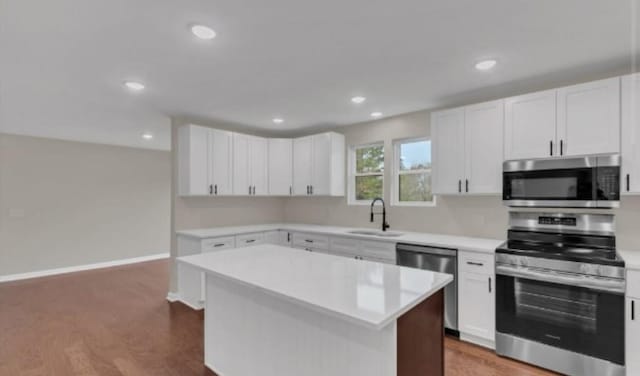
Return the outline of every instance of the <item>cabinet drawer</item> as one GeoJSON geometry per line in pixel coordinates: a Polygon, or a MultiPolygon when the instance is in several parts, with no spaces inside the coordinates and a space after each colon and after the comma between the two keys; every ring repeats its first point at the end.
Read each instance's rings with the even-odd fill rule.
{"type": "Polygon", "coordinates": [[[626,276],[627,296],[637,299],[640,299],[640,271],[634,270],[627,270],[626,276]]]}
{"type": "Polygon", "coordinates": [[[475,273],[487,275],[493,275],[495,272],[495,256],[492,254],[487,254],[472,252],[462,251],[458,251],[458,257],[460,268],[460,270],[475,273]]]}
{"type": "Polygon", "coordinates": [[[202,253],[207,252],[218,251],[235,247],[235,238],[232,236],[228,237],[224,237],[205,239],[202,242],[202,253]]]}
{"type": "Polygon", "coordinates": [[[264,242],[264,233],[252,233],[250,234],[237,235],[235,238],[237,248],[245,247],[253,245],[260,244],[264,242]]]}
{"type": "Polygon", "coordinates": [[[303,251],[318,253],[329,254],[331,254],[328,250],[324,249],[315,248],[307,246],[294,246],[291,248],[297,249],[303,251]]]}
{"type": "Polygon", "coordinates": [[[358,255],[360,254],[360,241],[354,239],[335,237],[330,238],[330,250],[331,252],[339,255],[343,255],[348,257],[358,255]]]}
{"type": "Polygon", "coordinates": [[[325,251],[329,249],[329,238],[326,236],[308,234],[300,233],[293,233],[293,244],[296,246],[305,248],[305,247],[318,249],[325,250],[325,251]]]}
{"type": "Polygon", "coordinates": [[[395,260],[395,243],[386,242],[382,241],[361,241],[361,252],[363,257],[368,258],[390,260],[395,260]]]}

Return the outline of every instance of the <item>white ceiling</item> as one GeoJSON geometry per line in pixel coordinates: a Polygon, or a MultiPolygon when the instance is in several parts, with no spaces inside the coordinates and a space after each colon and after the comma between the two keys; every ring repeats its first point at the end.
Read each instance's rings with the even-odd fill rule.
{"type": "Polygon", "coordinates": [[[169,149],[169,115],[184,115],[279,131],[290,131],[308,127],[341,125],[368,120],[371,111],[380,110],[387,116],[531,88],[630,68],[630,56],[638,51],[635,25],[639,7],[632,7],[633,0],[608,1],[598,0],[403,0],[334,0],[312,1],[290,0],[55,0],[0,0],[0,131],[68,139],[164,149],[169,149]],[[204,23],[214,28],[219,35],[211,42],[198,41],[188,32],[191,23],[204,23]],[[133,95],[122,88],[122,80],[137,79],[148,85],[144,93],[133,95]],[[500,62],[492,72],[480,73],[472,67],[481,58],[495,58],[500,62]],[[362,94],[369,99],[362,105],[353,105],[348,98],[362,94]],[[156,135],[152,141],[141,140],[141,134],[148,131],[156,135]],[[277,115],[286,120],[277,126],[270,120],[277,115]]]}

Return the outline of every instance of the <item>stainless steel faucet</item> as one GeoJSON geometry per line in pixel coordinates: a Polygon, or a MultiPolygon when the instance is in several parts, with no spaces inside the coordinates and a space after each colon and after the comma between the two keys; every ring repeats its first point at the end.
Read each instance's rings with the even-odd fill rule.
{"type": "Polygon", "coordinates": [[[377,214],[382,214],[382,231],[386,231],[390,226],[387,222],[386,219],[386,208],[385,203],[383,199],[379,197],[375,198],[374,198],[371,204],[370,221],[370,222],[374,223],[374,215],[377,214]],[[374,206],[376,202],[378,202],[379,200],[382,204],[382,213],[374,213],[374,206]]]}

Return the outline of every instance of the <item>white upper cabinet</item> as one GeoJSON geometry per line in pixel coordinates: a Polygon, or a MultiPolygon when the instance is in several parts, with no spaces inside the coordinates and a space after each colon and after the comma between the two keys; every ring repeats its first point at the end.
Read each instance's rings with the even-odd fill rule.
{"type": "Polygon", "coordinates": [[[466,107],[465,112],[465,192],[475,194],[494,194],[502,191],[502,169],[503,155],[504,101],[499,100],[466,107]]]}
{"type": "Polygon", "coordinates": [[[312,146],[313,142],[312,136],[298,138],[293,140],[293,195],[309,195],[312,176],[312,172],[311,172],[313,160],[312,146]]]}
{"type": "Polygon", "coordinates": [[[621,138],[622,170],[622,179],[621,192],[628,194],[636,194],[640,193],[640,73],[622,77],[621,88],[621,93],[622,134],[621,138]]]}
{"type": "Polygon", "coordinates": [[[499,194],[502,189],[503,135],[504,117],[504,104],[503,100],[498,100],[446,111],[438,112],[432,114],[434,190],[434,194],[499,194]]]}
{"type": "Polygon", "coordinates": [[[222,195],[231,193],[231,133],[194,125],[186,125],[179,128],[178,133],[178,169],[179,179],[178,190],[180,196],[222,195]]]}
{"type": "Polygon", "coordinates": [[[345,139],[343,135],[333,132],[329,132],[313,136],[313,161],[312,170],[311,195],[338,196],[343,196],[345,191],[344,177],[345,173],[345,139]]]}
{"type": "Polygon", "coordinates": [[[232,133],[227,131],[212,129],[209,131],[208,156],[210,193],[214,195],[232,195],[232,133]]]}
{"type": "Polygon", "coordinates": [[[505,99],[504,155],[506,160],[549,157],[558,154],[556,150],[556,90],[550,90],[505,99]]]}
{"type": "Polygon", "coordinates": [[[333,132],[329,132],[300,138],[293,140],[293,195],[343,196],[345,189],[345,140],[343,135],[333,132]]]}
{"type": "Polygon", "coordinates": [[[233,133],[233,193],[236,195],[263,195],[267,194],[267,184],[268,180],[267,175],[267,160],[268,156],[267,149],[267,140],[264,138],[241,134],[233,133]]]}
{"type": "Polygon", "coordinates": [[[433,194],[453,194],[462,193],[463,189],[464,169],[464,109],[455,109],[444,111],[432,113],[431,119],[433,174],[433,194]]]}
{"type": "Polygon", "coordinates": [[[293,141],[290,139],[268,139],[268,180],[269,178],[268,190],[270,195],[288,195],[292,194],[293,178],[293,141]]]}
{"type": "Polygon", "coordinates": [[[616,77],[558,89],[558,100],[557,141],[560,146],[560,155],[580,155],[604,153],[620,153],[620,79],[616,77]]]}

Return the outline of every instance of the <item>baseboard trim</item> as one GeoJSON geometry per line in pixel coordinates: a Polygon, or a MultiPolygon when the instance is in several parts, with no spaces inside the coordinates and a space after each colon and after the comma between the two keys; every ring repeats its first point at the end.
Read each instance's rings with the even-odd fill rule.
{"type": "Polygon", "coordinates": [[[492,350],[495,350],[495,341],[492,341],[484,338],[469,334],[460,332],[460,340],[478,345],[492,350]]]}
{"type": "Polygon", "coordinates": [[[197,311],[205,309],[204,308],[204,304],[202,303],[193,304],[186,300],[181,297],[179,293],[171,292],[170,291],[167,295],[166,300],[171,303],[179,302],[192,309],[197,311]]]}
{"type": "Polygon", "coordinates": [[[0,283],[7,282],[57,275],[90,270],[119,266],[157,260],[169,258],[171,254],[167,253],[161,253],[159,254],[111,261],[98,263],[81,265],[76,266],[52,269],[33,272],[24,273],[0,276],[0,283]]]}

